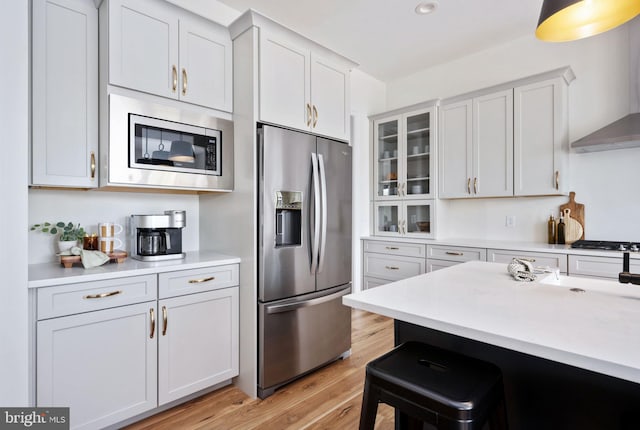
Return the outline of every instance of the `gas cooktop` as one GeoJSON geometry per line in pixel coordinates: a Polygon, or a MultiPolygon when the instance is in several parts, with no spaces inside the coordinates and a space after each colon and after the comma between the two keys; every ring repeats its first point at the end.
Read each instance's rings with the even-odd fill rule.
{"type": "Polygon", "coordinates": [[[603,241],[584,240],[578,240],[571,245],[572,248],[585,249],[605,250],[620,251],[625,251],[640,252],[640,243],[632,242],[603,241]]]}

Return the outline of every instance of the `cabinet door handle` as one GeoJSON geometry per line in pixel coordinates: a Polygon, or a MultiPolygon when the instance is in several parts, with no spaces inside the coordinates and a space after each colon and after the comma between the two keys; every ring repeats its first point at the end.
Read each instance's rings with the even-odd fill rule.
{"type": "Polygon", "coordinates": [[[313,106],[313,127],[315,128],[318,121],[318,117],[319,117],[317,108],[314,104],[313,106]]]}
{"type": "Polygon", "coordinates": [[[115,291],[98,294],[92,294],[83,296],[83,299],[99,299],[103,298],[117,295],[122,293],[122,291],[121,290],[117,290],[115,291]]]}
{"type": "Polygon", "coordinates": [[[163,306],[162,308],[163,326],[162,335],[165,336],[166,334],[168,321],[167,314],[167,310],[166,306],[163,306]]]}
{"type": "Polygon", "coordinates": [[[399,250],[399,248],[398,247],[386,246],[385,248],[389,250],[399,250]]]}
{"type": "Polygon", "coordinates": [[[447,250],[446,255],[459,256],[463,256],[464,254],[460,252],[452,252],[448,251],[447,250]]]}
{"type": "Polygon", "coordinates": [[[186,96],[188,83],[187,77],[187,74],[186,69],[183,68],[182,71],[182,94],[186,96]]]}
{"type": "Polygon", "coordinates": [[[478,192],[478,180],[476,176],[474,179],[474,194],[477,194],[478,192]]]}
{"type": "Polygon", "coordinates": [[[399,270],[399,267],[393,266],[385,266],[386,269],[391,270],[399,270]]]}
{"type": "Polygon", "coordinates": [[[311,105],[308,102],[306,105],[307,116],[307,120],[306,125],[309,126],[311,125],[312,117],[311,105]]]}
{"type": "Polygon", "coordinates": [[[555,173],[555,186],[556,190],[559,190],[559,173],[558,169],[555,173]]]}
{"type": "Polygon", "coordinates": [[[90,160],[91,180],[95,179],[96,167],[96,159],[94,151],[91,151],[90,160]]]}
{"type": "Polygon", "coordinates": [[[401,222],[402,226],[403,234],[407,235],[406,220],[402,220],[401,222]]]}
{"type": "Polygon", "coordinates": [[[150,320],[151,326],[150,335],[150,339],[153,339],[155,332],[155,327],[156,323],[155,318],[155,313],[154,308],[151,308],[150,311],[150,320]]]}
{"type": "Polygon", "coordinates": [[[202,283],[210,281],[215,279],[214,275],[210,277],[208,277],[200,279],[193,279],[188,281],[188,283],[202,283]]]}
{"type": "Polygon", "coordinates": [[[175,65],[173,65],[172,68],[172,92],[174,92],[175,93],[177,89],[178,81],[177,69],[175,65]]]}
{"type": "Polygon", "coordinates": [[[468,194],[471,194],[471,187],[470,189],[471,183],[471,179],[470,176],[467,180],[467,190],[468,194]]]}

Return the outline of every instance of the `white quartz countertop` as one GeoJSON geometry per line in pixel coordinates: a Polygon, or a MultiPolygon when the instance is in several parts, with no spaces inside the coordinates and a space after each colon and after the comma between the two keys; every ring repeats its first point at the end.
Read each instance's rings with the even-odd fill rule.
{"type": "MultiPolygon", "coordinates": [[[[470,247],[492,249],[551,253],[577,255],[583,255],[622,258],[624,252],[618,251],[583,249],[573,248],[569,245],[560,245],[548,244],[540,242],[528,242],[501,240],[456,238],[442,239],[427,239],[374,236],[365,236],[360,239],[363,240],[408,243],[422,243],[427,245],[442,246],[470,247]]],[[[640,259],[640,252],[630,252],[630,258],[635,259],[640,259]]]]}
{"type": "Polygon", "coordinates": [[[640,286],[619,283],[612,281],[550,275],[540,276],[533,282],[517,282],[507,273],[505,264],[473,261],[345,296],[343,304],[422,326],[631,381],[640,383],[640,286]],[[577,288],[586,291],[580,292],[570,291],[577,288]]]}
{"type": "Polygon", "coordinates": [[[147,262],[139,261],[129,257],[122,263],[111,262],[97,267],[86,269],[79,262],[70,268],[65,268],[59,263],[29,264],[29,288],[35,288],[53,286],[72,283],[87,282],[133,276],[200,268],[230,264],[240,263],[240,258],[207,251],[196,251],[194,252],[186,252],[186,258],[153,262],[147,262]]]}

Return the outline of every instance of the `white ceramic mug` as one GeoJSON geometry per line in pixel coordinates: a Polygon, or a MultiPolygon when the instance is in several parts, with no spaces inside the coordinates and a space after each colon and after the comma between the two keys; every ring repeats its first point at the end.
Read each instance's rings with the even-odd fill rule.
{"type": "Polygon", "coordinates": [[[123,227],[119,224],[111,222],[105,222],[98,225],[99,229],[99,236],[106,238],[113,237],[118,234],[119,234],[123,231],[123,227]]]}
{"type": "Polygon", "coordinates": [[[99,246],[98,250],[105,253],[112,253],[116,249],[120,248],[122,246],[122,242],[120,239],[112,237],[100,237],[99,242],[99,246]]]}

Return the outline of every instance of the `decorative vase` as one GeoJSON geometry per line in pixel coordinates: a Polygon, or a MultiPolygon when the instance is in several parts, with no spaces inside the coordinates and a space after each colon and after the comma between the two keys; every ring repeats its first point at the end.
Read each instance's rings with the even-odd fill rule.
{"type": "Polygon", "coordinates": [[[58,248],[59,252],[62,252],[69,251],[72,247],[77,246],[77,241],[75,240],[70,240],[66,241],[58,241],[58,248]]]}

